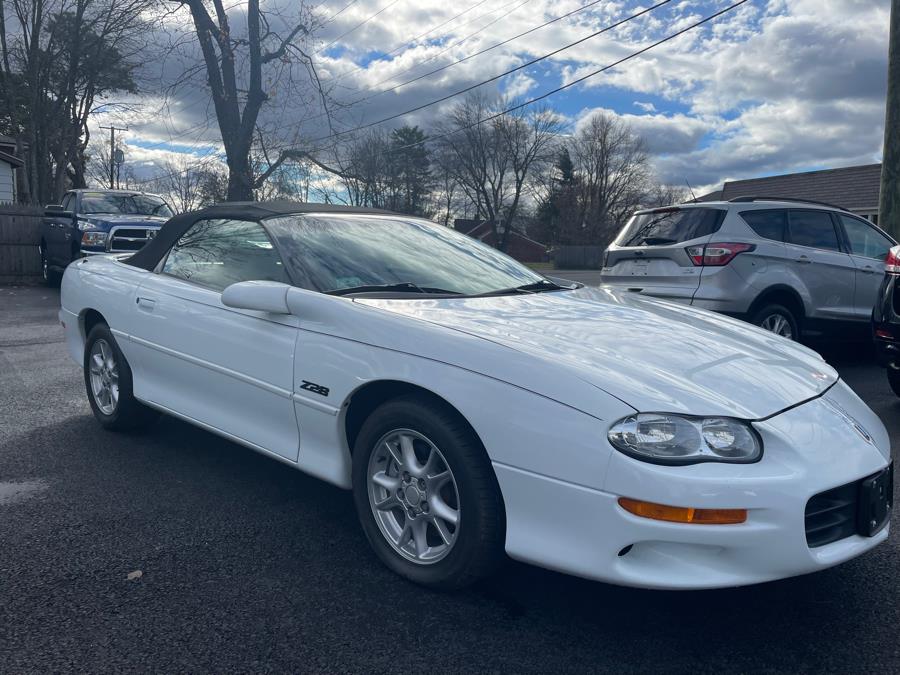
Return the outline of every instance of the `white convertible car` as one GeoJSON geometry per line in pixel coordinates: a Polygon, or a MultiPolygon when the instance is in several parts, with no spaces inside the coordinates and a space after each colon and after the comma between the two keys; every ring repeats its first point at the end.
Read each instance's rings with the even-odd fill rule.
{"type": "Polygon", "coordinates": [[[460,587],[490,573],[504,556],[610,583],[668,589],[707,588],[748,584],[821,570],[862,554],[888,538],[893,482],[888,436],[879,419],[815,352],[747,324],[681,305],[547,279],[484,244],[425,220],[370,210],[284,203],[222,204],[171,219],[148,245],[132,257],[96,256],[71,264],[63,278],[61,319],[71,355],[83,367],[89,402],[100,425],[115,430],[143,427],[165,412],[352,491],[362,528],[378,557],[394,571],[419,583],[445,588],[460,587]]]}

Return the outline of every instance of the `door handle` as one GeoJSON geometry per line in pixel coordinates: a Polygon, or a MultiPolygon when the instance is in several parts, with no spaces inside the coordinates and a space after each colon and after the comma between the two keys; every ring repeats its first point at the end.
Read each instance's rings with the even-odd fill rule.
{"type": "Polygon", "coordinates": [[[812,261],[809,257],[805,255],[801,255],[797,260],[798,263],[807,264],[811,263],[812,261]]]}
{"type": "Polygon", "coordinates": [[[860,270],[860,271],[866,274],[875,274],[876,271],[872,266],[868,265],[864,267],[860,270]]]}
{"type": "Polygon", "coordinates": [[[155,306],[155,300],[139,296],[135,299],[139,309],[148,312],[152,312],[155,306]]]}

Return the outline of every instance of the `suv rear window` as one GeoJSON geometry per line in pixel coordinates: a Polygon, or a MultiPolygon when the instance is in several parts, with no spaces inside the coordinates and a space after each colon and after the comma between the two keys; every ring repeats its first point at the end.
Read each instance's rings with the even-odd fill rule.
{"type": "Polygon", "coordinates": [[[743,219],[757,235],[764,238],[779,241],[784,241],[784,236],[787,223],[787,215],[785,210],[754,210],[741,212],[740,215],[743,219]]]}
{"type": "Polygon", "coordinates": [[[675,208],[639,213],[635,214],[624,227],[616,241],[617,246],[651,246],[675,244],[710,235],[720,228],[726,212],[720,209],[704,208],[690,208],[684,209],[675,208]]]}

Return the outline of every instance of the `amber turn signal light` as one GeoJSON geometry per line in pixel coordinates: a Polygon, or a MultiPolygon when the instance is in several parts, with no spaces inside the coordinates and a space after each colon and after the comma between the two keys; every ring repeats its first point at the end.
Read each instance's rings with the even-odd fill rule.
{"type": "Polygon", "coordinates": [[[641,517],[669,522],[673,522],[693,524],[737,524],[745,522],[747,518],[747,509],[699,509],[687,507],[677,507],[658,504],[621,497],[618,500],[619,505],[628,512],[641,517]]]}

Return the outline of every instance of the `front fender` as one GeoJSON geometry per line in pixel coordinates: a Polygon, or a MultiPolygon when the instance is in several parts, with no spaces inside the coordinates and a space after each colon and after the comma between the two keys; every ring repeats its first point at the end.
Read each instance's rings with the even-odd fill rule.
{"type": "Polygon", "coordinates": [[[631,407],[594,387],[591,408],[600,411],[600,416],[589,415],[573,407],[489,376],[427,358],[301,329],[298,339],[295,362],[295,403],[301,433],[300,468],[342,487],[350,487],[350,449],[347,442],[344,419],[353,393],[366,384],[386,380],[402,382],[424,389],[445,400],[467,420],[481,440],[492,463],[561,480],[599,488],[604,482],[610,449],[605,440],[608,424],[634,411],[631,407]],[[297,387],[304,380],[329,389],[326,396],[297,387]]]}

